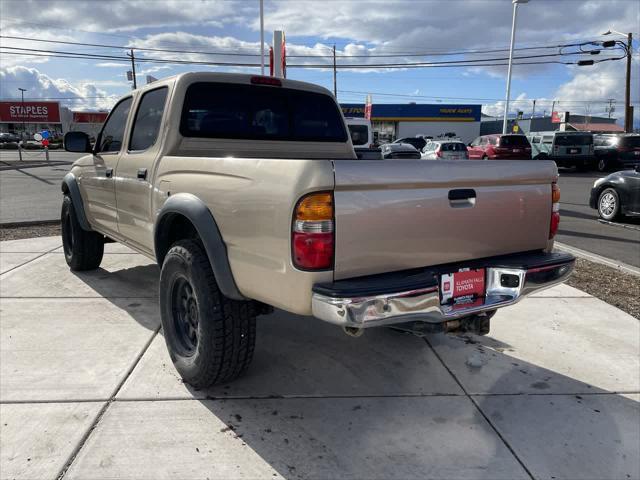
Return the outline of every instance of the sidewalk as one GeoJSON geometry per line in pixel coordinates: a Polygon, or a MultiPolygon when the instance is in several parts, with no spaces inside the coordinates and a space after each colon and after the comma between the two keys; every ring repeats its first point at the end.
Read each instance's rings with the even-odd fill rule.
{"type": "Polygon", "coordinates": [[[489,337],[430,336],[425,340],[388,329],[373,329],[360,338],[348,337],[332,324],[280,312],[258,319],[258,341],[254,361],[246,376],[231,384],[197,392],[181,382],[170,362],[159,327],[157,300],[158,268],[152,262],[117,244],[109,244],[100,270],[72,274],[65,264],[58,237],[0,242],[0,478],[75,479],[385,478],[513,479],[640,478],[640,323],[632,317],[568,285],[555,287],[496,314],[489,337]]]}

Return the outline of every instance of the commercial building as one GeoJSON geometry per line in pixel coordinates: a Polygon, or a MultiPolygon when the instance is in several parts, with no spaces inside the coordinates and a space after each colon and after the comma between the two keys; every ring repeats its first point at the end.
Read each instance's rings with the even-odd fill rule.
{"type": "MultiPolygon", "coordinates": [[[[422,104],[410,103],[408,104],[373,104],[371,116],[372,126],[380,141],[387,141],[404,137],[413,137],[417,135],[431,136],[435,138],[442,135],[456,136],[465,142],[470,142],[480,134],[481,105],[466,105],[422,104]]],[[[364,117],[364,104],[340,104],[345,117],[364,117]]]]}
{"type": "MultiPolygon", "coordinates": [[[[512,132],[517,123],[519,133],[562,130],[571,131],[590,131],[596,133],[620,133],[624,132],[624,128],[616,123],[616,118],[578,115],[567,112],[560,117],[554,120],[551,116],[546,116],[522,119],[509,119],[507,131],[512,132]]],[[[483,117],[480,130],[482,135],[502,133],[503,125],[503,118],[498,119],[493,117],[483,117]]]]}
{"type": "Polygon", "coordinates": [[[20,134],[24,133],[26,137],[32,137],[34,133],[47,130],[54,136],[60,135],[73,130],[80,130],[94,136],[98,133],[108,114],[107,112],[98,112],[72,111],[56,102],[48,101],[33,101],[8,100],[0,102],[0,132],[7,132],[20,134]]]}

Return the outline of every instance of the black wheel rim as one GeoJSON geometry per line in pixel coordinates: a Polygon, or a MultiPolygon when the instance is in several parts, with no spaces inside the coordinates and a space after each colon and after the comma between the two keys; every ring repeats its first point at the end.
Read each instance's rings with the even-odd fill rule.
{"type": "Polygon", "coordinates": [[[194,354],[196,350],[198,342],[198,334],[199,312],[197,300],[193,287],[186,277],[181,276],[176,279],[172,291],[172,312],[174,328],[176,339],[182,355],[186,356],[190,356],[194,354]]]}
{"type": "Polygon", "coordinates": [[[69,212],[65,212],[67,213],[64,215],[62,228],[63,240],[64,251],[66,256],[71,256],[74,242],[74,238],[73,231],[71,223],[71,217],[69,212]]]}

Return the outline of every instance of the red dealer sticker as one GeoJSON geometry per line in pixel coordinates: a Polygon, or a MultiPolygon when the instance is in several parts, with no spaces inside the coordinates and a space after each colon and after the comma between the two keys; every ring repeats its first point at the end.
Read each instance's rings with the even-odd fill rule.
{"type": "Polygon", "coordinates": [[[441,290],[442,304],[450,303],[452,300],[455,302],[461,299],[484,297],[485,293],[485,269],[478,269],[476,270],[469,270],[457,272],[449,274],[443,274],[441,277],[441,290]]]}

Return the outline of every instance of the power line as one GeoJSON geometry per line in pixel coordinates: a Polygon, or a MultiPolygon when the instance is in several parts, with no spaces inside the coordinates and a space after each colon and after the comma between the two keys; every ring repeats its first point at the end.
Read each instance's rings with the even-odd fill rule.
{"type": "MultiPolygon", "coordinates": [[[[260,57],[259,53],[217,52],[186,50],[177,50],[143,47],[101,44],[44,39],[16,36],[0,35],[0,38],[58,44],[126,50],[133,48],[136,50],[169,53],[233,56],[260,57]]],[[[505,48],[498,49],[447,51],[436,51],[416,53],[403,53],[393,54],[389,53],[379,54],[374,53],[370,54],[349,55],[341,54],[335,56],[339,58],[383,58],[406,57],[439,56],[453,56],[473,54],[480,54],[497,53],[509,50],[505,48]]],[[[602,42],[598,41],[586,41],[586,42],[558,44],[554,45],[525,47],[514,48],[518,51],[539,50],[544,49],[578,47],[589,45],[596,45],[602,42]]],[[[305,55],[301,54],[294,54],[288,55],[288,58],[333,58],[333,53],[325,55],[309,54],[305,55]]],[[[589,54],[590,52],[580,51],[582,52],[571,52],[577,54],[589,54]]],[[[564,53],[560,52],[556,55],[564,53]]]]}

